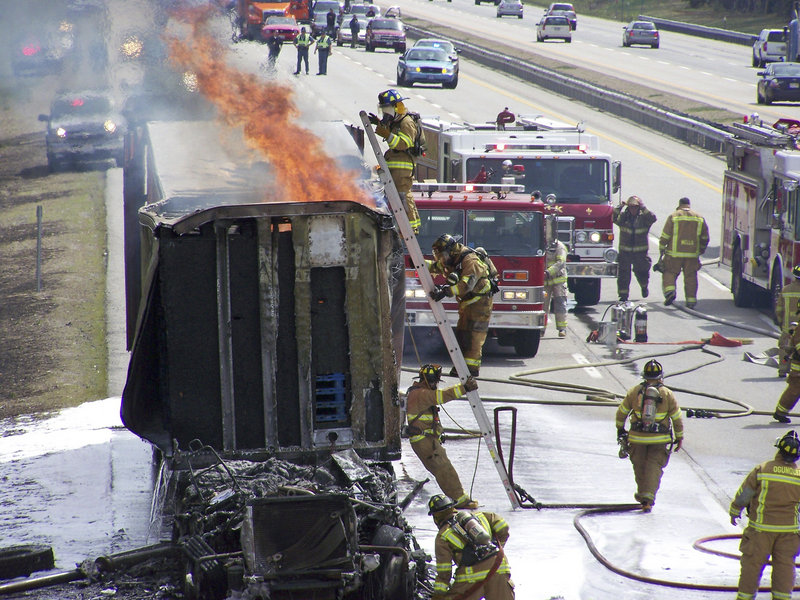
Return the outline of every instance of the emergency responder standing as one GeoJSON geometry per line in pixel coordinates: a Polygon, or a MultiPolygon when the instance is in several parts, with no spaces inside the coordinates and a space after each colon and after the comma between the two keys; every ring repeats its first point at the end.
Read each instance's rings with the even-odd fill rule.
{"type": "Polygon", "coordinates": [[[465,493],[459,477],[449,459],[441,442],[443,430],[439,417],[440,405],[452,400],[463,397],[467,392],[477,389],[477,382],[470,376],[464,383],[443,389],[438,389],[442,369],[440,365],[426,364],[420,368],[418,381],[414,382],[407,392],[407,429],[412,449],[425,467],[435,478],[442,491],[452,499],[454,505],[459,508],[477,508],[478,503],[465,493]]]}
{"type": "Polygon", "coordinates": [[[789,356],[793,348],[790,344],[791,337],[790,328],[791,323],[796,321],[795,311],[800,299],[800,265],[795,265],[792,271],[795,280],[782,288],[775,306],[775,313],[778,323],[781,328],[781,335],[778,341],[779,354],[778,359],[778,376],[785,377],[789,372],[789,356]]]}
{"type": "Polygon", "coordinates": [[[620,301],[628,301],[632,269],[640,286],[643,299],[649,296],[648,284],[651,260],[648,254],[649,244],[648,239],[649,229],[657,219],[655,215],[645,207],[643,201],[637,196],[631,196],[627,199],[625,208],[621,204],[615,207],[612,214],[613,222],[619,227],[620,233],[618,252],[618,265],[617,288],[620,301]]]}
{"type": "Polygon", "coordinates": [[[327,64],[328,58],[332,50],[332,38],[324,31],[321,36],[316,40],[315,51],[318,55],[319,65],[319,70],[317,75],[327,75],[327,64]]]}
{"type": "Polygon", "coordinates": [[[630,389],[619,406],[616,414],[617,440],[627,440],[629,457],[633,468],[637,490],[633,497],[641,504],[643,512],[650,512],[653,507],[664,469],[668,463],[671,450],[677,452],[682,446],[684,434],[680,408],[672,391],[664,385],[662,380],[663,372],[661,364],[654,360],[650,360],[645,365],[642,373],[644,381],[630,389]],[[630,417],[630,431],[625,431],[625,423],[630,417]]]}
{"type": "Polygon", "coordinates": [[[436,576],[433,589],[432,600],[450,599],[455,600],[513,600],[515,595],[509,567],[503,548],[509,536],[508,523],[500,516],[491,512],[476,512],[456,511],[451,500],[441,495],[430,497],[428,506],[438,530],[435,540],[436,576]],[[451,572],[453,564],[457,565],[455,573],[451,572]]]}
{"type": "Polygon", "coordinates": [[[270,71],[274,71],[276,68],[276,63],[282,47],[282,43],[275,35],[267,40],[268,52],[268,66],[270,71]]]}
{"type": "Polygon", "coordinates": [[[332,8],[328,12],[326,16],[326,31],[330,37],[335,34],[335,29],[336,25],[337,17],[332,8]]]}
{"type": "Polygon", "coordinates": [[[704,218],[690,209],[690,198],[680,198],[677,210],[669,215],[664,225],[659,242],[660,251],[663,256],[662,288],[664,295],[664,305],[671,305],[676,297],[676,281],[679,274],[683,271],[686,306],[693,309],[696,305],[698,284],[697,273],[701,266],[699,257],[705,252],[709,242],[709,230],[704,218]]]}
{"type": "Polygon", "coordinates": [[[300,34],[295,38],[294,43],[297,49],[297,63],[294,75],[298,75],[301,70],[301,62],[304,63],[305,69],[305,73],[309,75],[309,63],[308,58],[309,48],[314,41],[314,38],[307,33],[305,27],[301,27],[300,34]]]}
{"type": "MultiPolygon", "coordinates": [[[[479,373],[482,356],[482,348],[486,339],[493,306],[492,290],[489,269],[474,250],[461,244],[449,234],[443,234],[436,239],[432,245],[434,261],[425,260],[431,274],[441,274],[446,276],[448,283],[438,286],[430,295],[436,302],[446,297],[454,297],[458,300],[459,314],[455,334],[470,374],[477,377],[479,373]]],[[[450,372],[451,377],[457,375],[455,367],[450,372]]]]}
{"type": "Polygon", "coordinates": [[[385,139],[389,148],[384,155],[389,170],[400,197],[404,200],[408,219],[413,230],[417,233],[421,223],[411,190],[415,166],[415,160],[410,151],[414,147],[414,143],[417,133],[417,126],[413,118],[409,115],[403,102],[404,98],[395,89],[389,89],[378,94],[378,107],[383,116],[379,119],[375,114],[369,114],[369,121],[376,126],[375,133],[385,139]]]}
{"type": "Polygon", "coordinates": [[[544,276],[545,307],[548,314],[551,310],[555,315],[555,321],[559,338],[564,338],[566,334],[567,322],[567,276],[566,272],[567,254],[566,246],[557,239],[557,220],[552,216],[547,216],[545,229],[547,246],[546,251],[546,268],[544,276]]]}
{"type": "Polygon", "coordinates": [[[741,552],[737,600],[751,600],[756,597],[764,568],[771,556],[772,569],[771,586],[771,598],[775,599],[790,600],[795,580],[795,560],[800,550],[800,529],[797,518],[800,501],[800,470],[796,465],[800,451],[800,440],[795,432],[790,430],[775,442],[778,451],[773,459],[757,466],[749,473],[734,497],[729,509],[731,524],[735,525],[741,514],[742,509],[747,509],[748,525],[743,532],[739,548],[741,552]]]}
{"type": "Polygon", "coordinates": [[[353,14],[349,23],[349,27],[351,32],[351,48],[356,48],[358,41],[358,36],[360,32],[360,24],[357,15],[353,14]]]}
{"type": "MultiPolygon", "coordinates": [[[[800,397],[800,327],[795,327],[790,336],[788,343],[785,344],[787,349],[787,357],[789,361],[787,383],[786,387],[780,397],[772,418],[781,423],[790,423],[791,419],[787,416],[793,409],[800,397]]],[[[800,314],[800,303],[798,302],[795,315],[800,314]]]]}

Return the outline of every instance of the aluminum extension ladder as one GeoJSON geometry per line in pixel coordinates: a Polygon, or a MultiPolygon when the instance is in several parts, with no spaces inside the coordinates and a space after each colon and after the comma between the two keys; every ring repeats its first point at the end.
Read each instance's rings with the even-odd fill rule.
{"type": "MultiPolygon", "coordinates": [[[[447,320],[443,306],[438,302],[433,301],[430,295],[435,288],[432,277],[425,263],[424,257],[410,224],[404,205],[391,176],[377,138],[371,126],[368,115],[365,111],[361,111],[360,116],[365,132],[374,152],[380,168],[378,173],[383,185],[389,205],[427,297],[441,335],[462,383],[466,380],[469,374],[467,366],[454,333],[447,320]]],[[[468,392],[466,396],[479,427],[483,439],[513,508],[519,508],[520,504],[505,467],[499,457],[494,441],[494,432],[477,390],[468,392]]]]}

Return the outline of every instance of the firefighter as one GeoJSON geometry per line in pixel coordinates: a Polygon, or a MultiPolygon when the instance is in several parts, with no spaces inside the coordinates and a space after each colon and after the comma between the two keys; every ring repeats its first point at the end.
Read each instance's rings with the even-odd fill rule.
{"type": "Polygon", "coordinates": [[[557,239],[557,220],[552,216],[547,216],[545,229],[547,245],[546,252],[546,265],[544,285],[546,311],[550,312],[552,306],[559,338],[564,338],[566,334],[567,320],[567,276],[566,272],[567,252],[566,246],[557,239]]]}
{"type": "Polygon", "coordinates": [[[404,98],[395,89],[389,89],[378,94],[378,105],[383,117],[379,119],[375,114],[369,114],[369,121],[376,126],[375,133],[386,140],[389,147],[384,156],[391,175],[400,197],[404,198],[406,210],[410,224],[416,235],[421,223],[411,191],[415,166],[415,161],[409,150],[413,147],[417,132],[417,126],[413,118],[409,115],[403,102],[404,98]]]}
{"type": "MultiPolygon", "coordinates": [[[[483,345],[487,336],[493,306],[492,291],[489,269],[474,250],[463,245],[449,234],[443,234],[436,239],[432,245],[434,261],[425,260],[431,274],[441,274],[447,277],[447,283],[439,286],[430,295],[436,302],[446,297],[454,297],[458,300],[459,314],[455,333],[470,374],[477,377],[480,369],[483,345]]],[[[455,367],[449,375],[456,375],[455,367]]]]}
{"type": "Polygon", "coordinates": [[[792,273],[795,280],[782,288],[776,303],[775,314],[777,321],[781,328],[781,335],[778,341],[779,354],[778,363],[778,373],[779,377],[784,377],[788,374],[789,368],[789,361],[788,354],[792,349],[790,342],[791,338],[790,327],[791,322],[795,320],[793,312],[798,305],[798,300],[800,300],[800,263],[793,268],[792,273]]]}
{"type": "Polygon", "coordinates": [[[491,512],[476,512],[456,511],[452,501],[441,495],[430,497],[428,508],[438,529],[435,541],[435,552],[437,576],[434,583],[432,600],[450,599],[455,600],[513,600],[515,595],[509,567],[503,548],[509,536],[508,523],[500,516],[491,512]],[[456,567],[454,575],[451,568],[454,563],[456,567]]]}
{"type": "Polygon", "coordinates": [[[418,381],[414,382],[407,392],[407,429],[412,449],[424,466],[435,478],[442,491],[452,499],[454,505],[459,508],[477,508],[478,504],[465,493],[458,475],[450,461],[441,442],[443,430],[439,417],[439,406],[449,401],[463,397],[467,391],[477,390],[478,385],[474,378],[470,377],[464,382],[445,389],[438,389],[442,370],[441,366],[427,363],[420,368],[418,381]]]}
{"type": "Polygon", "coordinates": [[[328,58],[332,50],[333,39],[324,31],[321,36],[316,40],[315,51],[318,55],[319,70],[317,75],[327,75],[327,64],[328,58]]]}
{"type": "Polygon", "coordinates": [[[294,75],[299,75],[301,70],[301,62],[304,63],[305,69],[305,73],[309,75],[309,69],[308,54],[309,48],[314,41],[313,37],[307,33],[305,27],[301,27],[300,34],[295,38],[294,43],[297,49],[297,63],[294,75]]]}
{"type": "Polygon", "coordinates": [[[617,286],[620,301],[628,301],[629,291],[632,270],[641,288],[642,297],[647,298],[649,294],[648,285],[651,260],[648,254],[649,245],[648,241],[649,229],[657,219],[654,213],[648,210],[639,196],[631,196],[627,199],[625,208],[621,204],[613,209],[612,220],[619,228],[620,232],[617,286]]]}
{"type": "Polygon", "coordinates": [[[747,508],[748,524],[743,533],[739,547],[741,552],[737,600],[752,600],[757,594],[764,567],[771,557],[772,570],[771,585],[771,598],[790,600],[795,580],[795,560],[800,550],[800,529],[797,518],[800,501],[800,470],[796,465],[800,451],[800,440],[792,429],[774,443],[778,450],[774,458],[755,467],[748,475],[737,492],[729,508],[730,522],[735,526],[743,508],[747,508]]]}
{"type": "Polygon", "coordinates": [[[680,408],[672,391],[663,384],[663,370],[661,364],[654,360],[650,360],[643,366],[643,381],[630,389],[619,406],[616,415],[617,440],[628,442],[628,450],[637,488],[634,498],[641,504],[643,512],[650,512],[653,507],[664,469],[668,463],[671,450],[677,452],[682,446],[684,434],[680,408]],[[625,431],[625,423],[630,416],[630,431],[625,431]]]}
{"type": "MultiPolygon", "coordinates": [[[[791,419],[787,416],[793,409],[800,397],[800,327],[795,326],[786,345],[789,362],[787,381],[787,385],[780,397],[773,415],[773,419],[781,423],[790,423],[791,419]]],[[[800,302],[798,302],[796,314],[800,314],[800,302]]]]}
{"type": "Polygon", "coordinates": [[[660,251],[663,257],[662,287],[664,295],[664,305],[671,305],[676,297],[676,281],[679,274],[683,271],[686,304],[687,308],[695,308],[697,300],[697,273],[701,266],[699,258],[705,251],[709,242],[709,230],[704,218],[690,209],[690,199],[685,197],[679,200],[678,209],[667,218],[659,240],[660,251]]]}

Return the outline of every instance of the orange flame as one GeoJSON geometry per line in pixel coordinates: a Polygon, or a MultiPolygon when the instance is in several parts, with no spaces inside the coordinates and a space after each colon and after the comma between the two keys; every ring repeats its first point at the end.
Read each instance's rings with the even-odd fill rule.
{"type": "Polygon", "coordinates": [[[284,190],[285,196],[275,200],[293,202],[350,200],[374,207],[374,201],[355,183],[356,173],[342,170],[323,150],[323,142],[309,131],[294,122],[300,113],[292,100],[293,90],[290,86],[261,80],[256,75],[240,72],[224,61],[226,50],[210,32],[208,22],[216,10],[213,5],[197,8],[184,8],[174,15],[190,26],[190,34],[183,39],[171,37],[168,41],[172,62],[196,73],[199,91],[215,105],[222,120],[232,127],[242,126],[248,143],[263,154],[274,169],[279,188],[284,190]]]}

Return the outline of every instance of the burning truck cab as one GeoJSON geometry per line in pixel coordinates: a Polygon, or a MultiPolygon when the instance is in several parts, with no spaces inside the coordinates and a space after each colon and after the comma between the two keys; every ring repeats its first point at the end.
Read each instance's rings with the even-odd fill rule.
{"type": "Polygon", "coordinates": [[[128,132],[124,180],[127,313],[131,359],[120,412],[126,427],[158,448],[161,460],[153,527],[183,551],[188,597],[225,599],[235,592],[249,598],[413,598],[418,581],[426,577],[425,558],[402,515],[391,462],[399,458],[401,415],[389,318],[392,221],[388,212],[347,198],[311,199],[307,202],[281,202],[269,165],[211,123],[151,123],[128,132]]]}

